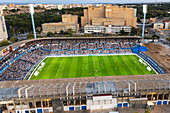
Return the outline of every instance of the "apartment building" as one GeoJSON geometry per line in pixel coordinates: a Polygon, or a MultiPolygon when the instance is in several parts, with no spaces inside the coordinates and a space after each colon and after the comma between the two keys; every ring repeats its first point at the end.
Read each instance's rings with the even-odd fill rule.
{"type": "Polygon", "coordinates": [[[65,14],[67,15],[62,15],[62,22],[56,23],[46,23],[42,24],[42,30],[43,30],[42,32],[46,34],[46,33],[51,32],[56,33],[54,32],[59,33],[60,33],[61,30],[66,31],[69,29],[72,29],[72,31],[77,32],[79,31],[78,17],[77,15],[65,14]]]}
{"type": "Polygon", "coordinates": [[[60,33],[61,30],[66,31],[69,29],[72,29],[72,31],[77,32],[79,31],[79,24],[65,23],[59,22],[61,23],[46,23],[42,24],[43,33],[48,34],[46,33],[51,32],[56,33],[54,32],[59,33],[60,33]]]}
{"type": "Polygon", "coordinates": [[[84,9],[84,16],[81,17],[81,26],[83,29],[86,24],[87,24],[99,26],[112,25],[116,25],[131,26],[136,27],[137,19],[136,14],[137,10],[136,9],[124,7],[116,5],[117,6],[111,6],[113,5],[109,4],[104,6],[103,5],[99,5],[98,7],[89,6],[88,9],[84,9]]]}
{"type": "Polygon", "coordinates": [[[78,24],[78,15],[64,14],[66,15],[62,15],[62,21],[63,23],[67,23],[78,24]]]}
{"type": "Polygon", "coordinates": [[[3,9],[0,5],[0,41],[5,40],[7,40],[8,36],[7,31],[5,20],[3,13],[3,9]]]}

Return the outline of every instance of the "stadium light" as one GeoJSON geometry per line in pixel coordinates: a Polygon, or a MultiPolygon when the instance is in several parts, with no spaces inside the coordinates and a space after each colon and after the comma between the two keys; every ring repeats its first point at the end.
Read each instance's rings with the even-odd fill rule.
{"type": "Polygon", "coordinates": [[[35,27],[33,13],[34,15],[34,4],[30,4],[30,10],[32,22],[33,29],[34,35],[35,40],[36,38],[36,34],[35,27]]]}
{"type": "Polygon", "coordinates": [[[143,23],[142,34],[142,38],[144,38],[144,33],[145,25],[145,21],[147,10],[147,5],[143,5],[143,14],[144,12],[143,23]]]}

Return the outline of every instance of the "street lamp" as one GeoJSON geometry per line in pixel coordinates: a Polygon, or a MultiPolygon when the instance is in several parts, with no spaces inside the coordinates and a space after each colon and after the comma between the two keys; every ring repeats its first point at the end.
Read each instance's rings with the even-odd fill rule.
{"type": "Polygon", "coordinates": [[[36,38],[36,34],[35,27],[33,13],[34,15],[34,4],[30,4],[30,10],[32,22],[33,31],[34,35],[35,40],[36,38]]]}
{"type": "Polygon", "coordinates": [[[143,14],[144,12],[143,23],[142,34],[142,38],[144,38],[144,33],[145,25],[145,21],[147,10],[147,5],[143,5],[143,14]]]}

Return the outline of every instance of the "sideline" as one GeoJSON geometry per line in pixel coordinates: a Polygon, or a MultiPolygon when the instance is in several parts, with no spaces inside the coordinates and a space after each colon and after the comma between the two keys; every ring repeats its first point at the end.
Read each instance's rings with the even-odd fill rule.
{"type": "Polygon", "coordinates": [[[157,75],[158,73],[147,61],[141,57],[136,54],[135,55],[137,56],[149,65],[156,73],[157,75]]]}
{"type": "Polygon", "coordinates": [[[31,73],[28,79],[29,81],[30,79],[31,78],[33,74],[41,63],[48,57],[45,57],[37,64],[36,69],[35,67],[32,73],[31,73]]]}

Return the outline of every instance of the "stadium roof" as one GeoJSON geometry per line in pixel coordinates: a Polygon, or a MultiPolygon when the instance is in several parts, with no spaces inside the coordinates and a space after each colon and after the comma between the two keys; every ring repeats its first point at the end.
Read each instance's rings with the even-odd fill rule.
{"type": "Polygon", "coordinates": [[[18,81],[6,81],[0,82],[0,100],[7,100],[11,98],[11,97],[24,98],[40,97],[47,96],[51,97],[52,96],[59,96],[57,97],[63,96],[61,97],[70,96],[83,96],[101,94],[116,94],[127,93],[127,94],[136,92],[140,92],[145,91],[150,92],[163,90],[164,91],[169,91],[170,89],[170,84],[169,86],[170,80],[170,74],[162,74],[158,75],[140,75],[120,76],[95,77],[77,78],[57,79],[42,80],[38,80],[18,81]]]}

